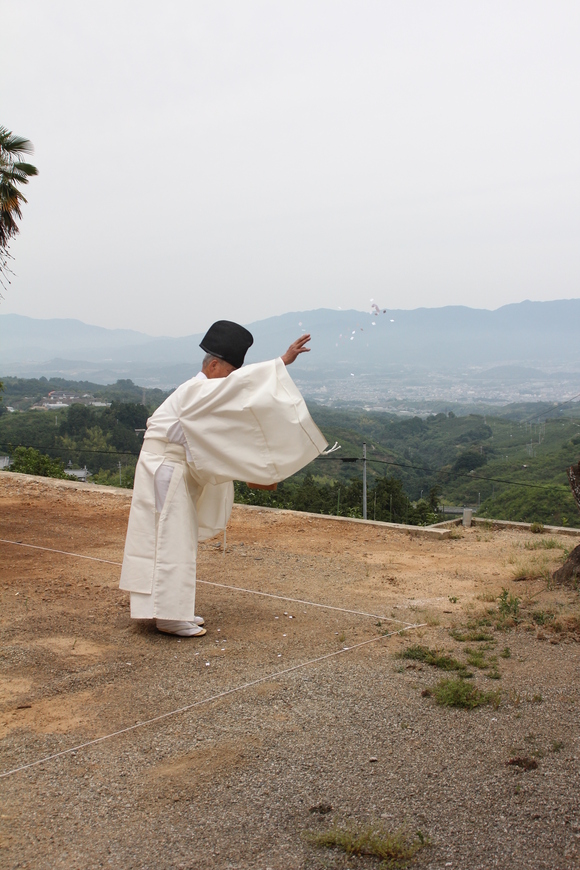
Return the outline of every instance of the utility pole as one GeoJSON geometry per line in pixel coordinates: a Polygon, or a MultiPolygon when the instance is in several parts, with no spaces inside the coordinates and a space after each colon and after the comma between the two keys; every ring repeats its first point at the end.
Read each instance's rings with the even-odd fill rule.
{"type": "Polygon", "coordinates": [[[119,474],[119,486],[122,486],[122,466],[121,461],[118,462],[119,474]]]}
{"type": "Polygon", "coordinates": [[[367,471],[366,464],[367,466],[366,451],[366,442],[363,442],[363,519],[367,520],[367,471]]]}

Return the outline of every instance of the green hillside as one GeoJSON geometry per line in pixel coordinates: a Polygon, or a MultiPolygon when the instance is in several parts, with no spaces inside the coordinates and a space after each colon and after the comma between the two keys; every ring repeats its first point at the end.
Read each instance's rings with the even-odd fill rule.
{"type": "MultiPolygon", "coordinates": [[[[312,404],[311,413],[331,445],[337,440],[342,449],[331,456],[320,457],[292,479],[281,485],[276,496],[237,487],[238,500],[330,513],[359,515],[362,504],[362,442],[367,444],[368,516],[405,522],[431,522],[437,499],[448,505],[478,506],[480,515],[492,518],[580,526],[580,517],[567,482],[566,469],[580,457],[580,426],[572,406],[570,417],[557,416],[544,422],[511,420],[507,417],[475,415],[455,416],[452,412],[402,419],[391,414],[332,409],[312,404]]],[[[58,411],[20,411],[0,414],[0,452],[9,452],[18,446],[31,447],[67,465],[87,465],[97,482],[119,483],[119,462],[124,485],[130,485],[142,437],[134,431],[144,427],[148,415],[164,395],[159,391],[146,391],[147,408],[136,401],[144,392],[129,381],[100,389],[100,397],[113,403],[106,409],[77,404],[58,411]]],[[[7,379],[5,400],[29,396],[37,390],[45,396],[49,388],[98,392],[97,385],[73,382],[7,379]]]]}
{"type": "MultiPolygon", "coordinates": [[[[405,490],[413,501],[423,497],[434,487],[438,488],[445,504],[481,506],[480,515],[494,518],[580,526],[580,517],[567,482],[566,469],[580,457],[580,426],[574,419],[560,418],[540,423],[513,422],[504,418],[473,415],[462,417],[440,414],[426,418],[396,419],[389,415],[357,412],[335,412],[313,407],[313,416],[329,441],[338,440],[343,447],[338,456],[362,456],[362,442],[366,440],[369,479],[392,474],[402,481],[405,490]]],[[[311,465],[309,469],[319,479],[361,477],[361,465],[321,459],[311,465]]]]}

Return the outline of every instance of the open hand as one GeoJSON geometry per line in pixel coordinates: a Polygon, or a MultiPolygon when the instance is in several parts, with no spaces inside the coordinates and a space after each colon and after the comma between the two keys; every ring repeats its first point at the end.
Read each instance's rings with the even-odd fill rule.
{"type": "Polygon", "coordinates": [[[312,339],[310,334],[303,334],[302,336],[291,344],[286,353],[281,356],[282,362],[287,366],[294,362],[298,355],[310,351],[310,348],[303,346],[312,339]]]}

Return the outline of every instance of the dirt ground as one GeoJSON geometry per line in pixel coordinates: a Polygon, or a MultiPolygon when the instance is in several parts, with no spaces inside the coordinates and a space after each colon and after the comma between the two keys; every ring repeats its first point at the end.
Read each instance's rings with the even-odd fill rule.
{"type": "Polygon", "coordinates": [[[549,577],[578,539],[477,525],[440,540],[387,527],[235,506],[224,550],[218,538],[200,546],[196,611],[205,617],[208,631],[204,638],[179,639],[158,633],[151,623],[130,621],[127,595],[117,589],[131,492],[0,473],[0,596],[0,738],[0,866],[8,868],[194,868],[375,868],[379,859],[319,848],[308,833],[362,824],[399,832],[423,844],[411,863],[416,868],[580,868],[579,592],[551,585],[549,577]],[[471,667],[473,684],[494,702],[471,710],[439,706],[432,693],[440,679],[454,675],[399,654],[417,644],[447,653],[471,667]],[[503,618],[498,600],[505,588],[503,618]]]}

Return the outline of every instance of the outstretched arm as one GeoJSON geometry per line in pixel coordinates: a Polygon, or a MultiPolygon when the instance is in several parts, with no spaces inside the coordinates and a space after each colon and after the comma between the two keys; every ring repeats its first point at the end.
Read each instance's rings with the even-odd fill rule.
{"type": "Polygon", "coordinates": [[[310,352],[310,348],[303,346],[312,339],[310,334],[303,334],[302,336],[291,344],[286,353],[281,356],[282,362],[287,366],[294,362],[298,355],[306,352],[310,352]]]}

